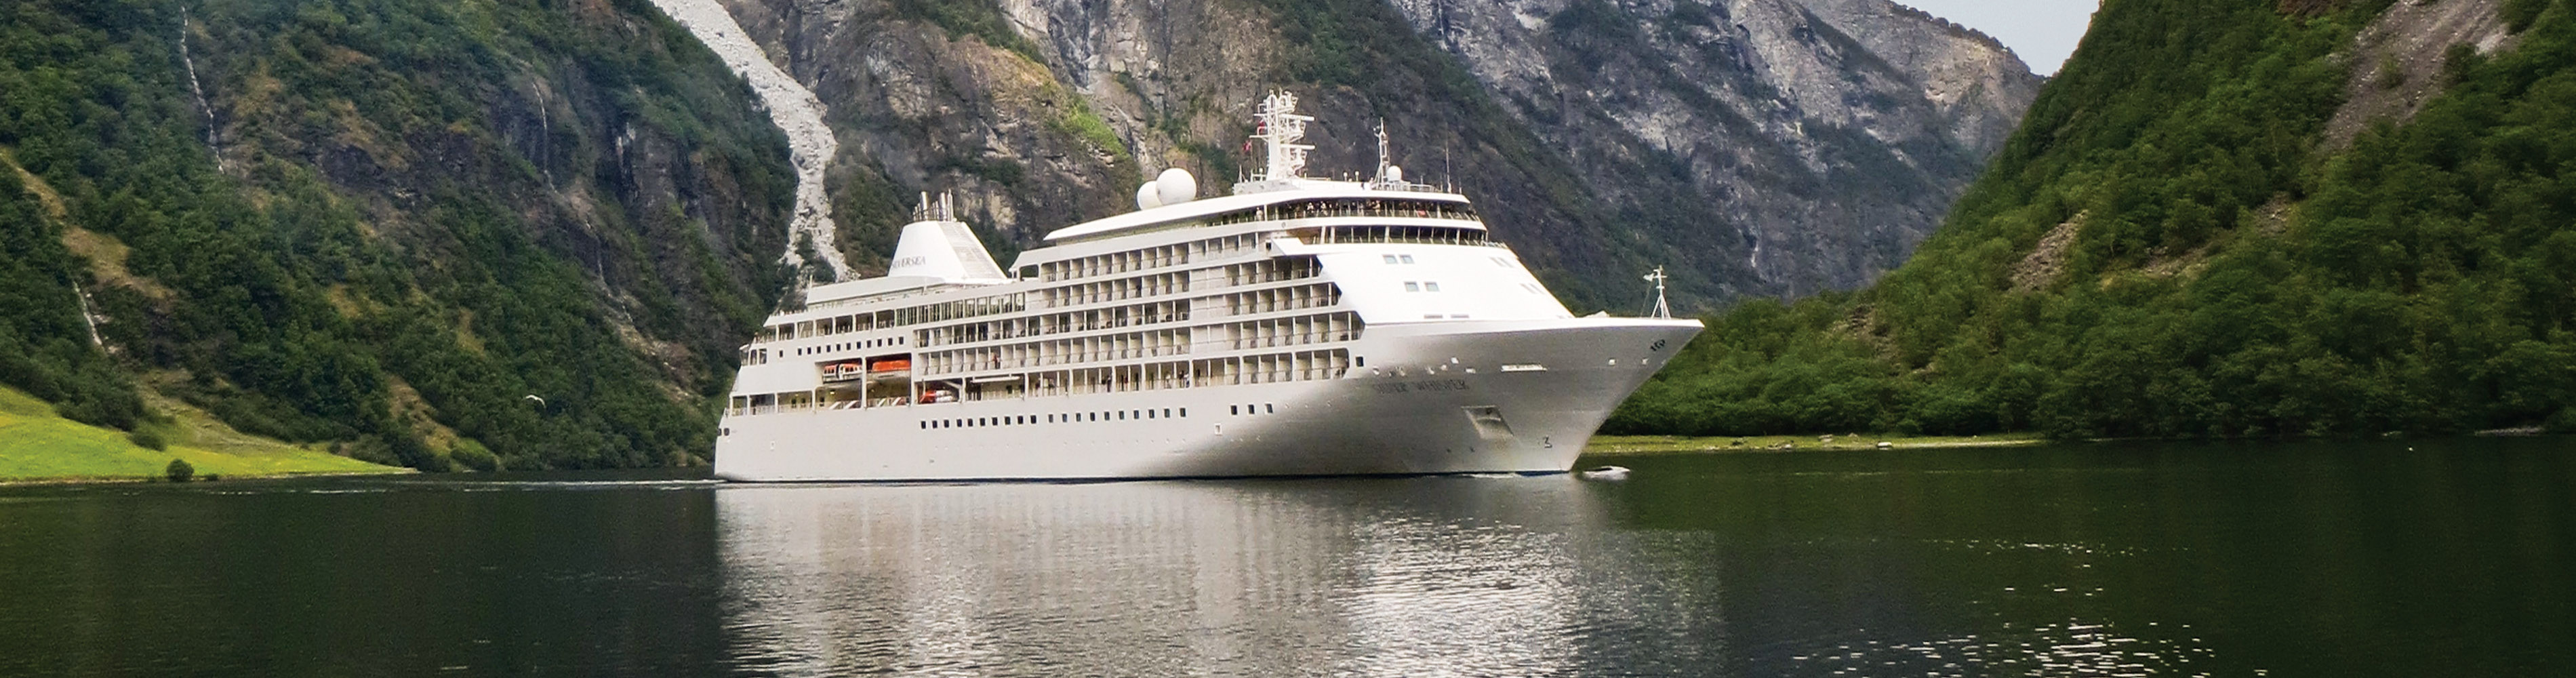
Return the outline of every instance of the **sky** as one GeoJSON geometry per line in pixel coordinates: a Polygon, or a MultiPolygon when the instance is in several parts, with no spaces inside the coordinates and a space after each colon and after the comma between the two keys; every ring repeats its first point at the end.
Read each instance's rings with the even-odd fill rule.
{"type": "Polygon", "coordinates": [[[2076,46],[2088,26],[2091,15],[2098,6],[2098,0],[1895,0],[1901,4],[1917,8],[1995,37],[2016,53],[2034,72],[2046,75],[2053,74],[2076,46]]]}

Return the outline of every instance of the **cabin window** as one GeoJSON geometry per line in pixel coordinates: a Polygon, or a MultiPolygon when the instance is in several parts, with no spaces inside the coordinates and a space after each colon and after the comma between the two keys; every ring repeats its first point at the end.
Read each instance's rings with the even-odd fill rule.
{"type": "Polygon", "coordinates": [[[1415,292],[1420,291],[1421,288],[1419,282],[1407,281],[1403,283],[1406,292],[1415,292]]]}
{"type": "Polygon", "coordinates": [[[1423,283],[1425,291],[1432,292],[1436,292],[1440,291],[1439,284],[1435,281],[1428,281],[1423,283]]]}

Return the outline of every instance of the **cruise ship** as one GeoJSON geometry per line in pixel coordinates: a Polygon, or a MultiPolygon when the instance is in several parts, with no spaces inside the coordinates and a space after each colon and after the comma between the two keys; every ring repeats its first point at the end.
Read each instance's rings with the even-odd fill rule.
{"type": "Polygon", "coordinates": [[[1173,168],[1137,189],[1137,211],[1062,228],[1003,269],[955,213],[950,196],[924,197],[913,223],[904,226],[886,276],[810,287],[746,344],[716,444],[716,475],[734,481],[912,481],[1566,472],[1605,416],[1704,327],[1690,319],[1575,316],[1536,279],[1508,246],[1492,239],[1466,196],[1406,179],[1388,159],[1381,125],[1378,169],[1363,180],[1305,178],[1307,123],[1291,93],[1264,98],[1255,124],[1266,164],[1226,196],[1201,198],[1190,174],[1173,168]]]}

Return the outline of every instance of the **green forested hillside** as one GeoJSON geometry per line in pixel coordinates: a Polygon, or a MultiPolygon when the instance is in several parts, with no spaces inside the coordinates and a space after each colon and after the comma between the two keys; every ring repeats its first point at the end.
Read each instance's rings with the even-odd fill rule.
{"type": "Polygon", "coordinates": [[[135,389],[149,388],[204,408],[242,431],[422,468],[626,466],[683,462],[709,448],[711,401],[732,371],[731,343],[762,315],[785,273],[774,268],[793,182],[782,137],[748,106],[748,90],[700,46],[640,0],[535,2],[31,0],[0,9],[0,381],[56,403],[67,417],[126,429],[151,416],[135,389]],[[93,346],[75,284],[105,317],[93,346]]]}
{"type": "Polygon", "coordinates": [[[1796,301],[1745,303],[1711,320],[1711,328],[1611,420],[1607,431],[1733,434],[1891,429],[1953,434],[2033,429],[2059,436],[2254,436],[2436,432],[2533,425],[2576,430],[2576,18],[2565,0],[2506,0],[2503,14],[2519,31],[2519,45],[2488,55],[2456,46],[2441,67],[2444,91],[2409,121],[2375,124],[2344,150],[2320,142],[2345,90],[2354,34],[2389,5],[2208,0],[2109,0],[2074,58],[2042,94],[2007,149],[1908,264],[1865,291],[1796,301]]]}

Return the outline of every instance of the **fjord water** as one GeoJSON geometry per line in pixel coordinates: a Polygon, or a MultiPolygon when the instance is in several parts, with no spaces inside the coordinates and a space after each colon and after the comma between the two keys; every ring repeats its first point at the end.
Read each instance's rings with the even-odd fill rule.
{"type": "Polygon", "coordinates": [[[2537,438],[2275,444],[2127,443],[1979,449],[1677,455],[1606,458],[1636,470],[1624,483],[1556,476],[1008,484],[736,486],[695,479],[626,475],[416,477],[0,489],[0,675],[854,675],[2053,675],[2569,675],[2576,658],[2576,440],[2537,438]]]}

